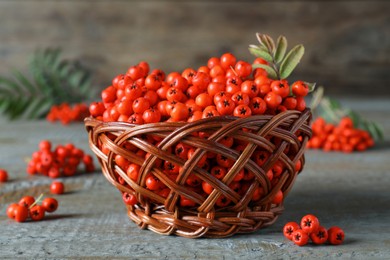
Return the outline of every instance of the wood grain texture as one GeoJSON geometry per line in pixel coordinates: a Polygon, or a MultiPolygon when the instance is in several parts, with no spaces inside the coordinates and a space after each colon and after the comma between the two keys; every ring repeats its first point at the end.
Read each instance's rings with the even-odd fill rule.
{"type": "Polygon", "coordinates": [[[8,74],[11,68],[25,69],[28,57],[38,48],[62,46],[66,57],[80,59],[93,70],[96,87],[100,89],[106,87],[115,75],[125,72],[128,67],[142,60],[148,61],[153,68],[161,68],[169,72],[202,65],[212,56],[218,56],[227,51],[233,52],[239,59],[252,60],[247,48],[248,44],[256,43],[255,32],[267,33],[274,37],[284,34],[289,40],[291,46],[302,42],[306,48],[306,54],[291,80],[301,78],[310,81],[315,81],[327,88],[328,94],[341,95],[390,96],[389,82],[390,52],[390,17],[387,12],[390,8],[390,1],[228,1],[137,1],[109,0],[91,1],[87,0],[75,1],[64,1],[33,0],[29,1],[0,1],[0,75],[8,74]]]}

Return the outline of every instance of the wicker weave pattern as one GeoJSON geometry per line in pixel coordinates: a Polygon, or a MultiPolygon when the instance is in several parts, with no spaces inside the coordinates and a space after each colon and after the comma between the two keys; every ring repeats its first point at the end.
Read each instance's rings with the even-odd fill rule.
{"type": "Polygon", "coordinates": [[[274,116],[264,115],[238,119],[234,117],[215,117],[201,120],[191,123],[169,123],[165,122],[145,125],[135,125],[119,122],[110,122],[104,123],[91,118],[85,120],[90,146],[101,164],[103,173],[110,182],[121,191],[136,194],[139,203],[134,206],[128,206],[128,216],[143,229],[147,228],[161,234],[169,235],[174,234],[190,238],[207,237],[226,237],[238,233],[252,232],[262,227],[271,225],[283,211],[283,206],[270,203],[273,197],[280,188],[286,196],[290,190],[298,173],[295,169],[295,164],[299,159],[304,166],[304,150],[311,133],[309,123],[311,116],[310,109],[303,112],[287,111],[274,116]],[[222,180],[218,180],[207,171],[197,166],[197,163],[205,153],[210,151],[234,160],[234,164],[222,180]],[[240,195],[228,186],[243,167],[255,174],[255,178],[244,195],[240,195]],[[185,182],[190,174],[194,174],[214,187],[213,192],[206,197],[186,187],[185,182]],[[166,199],[145,188],[145,181],[148,173],[151,173],[172,190],[166,199]],[[131,162],[141,166],[139,177],[136,182],[130,179],[114,160],[116,154],[120,154],[131,162]],[[183,167],[175,181],[171,179],[160,169],[153,166],[157,159],[170,161],[183,167]],[[197,148],[193,157],[186,161],[169,152],[169,148],[177,144],[179,141],[197,148]],[[280,159],[287,168],[273,188],[265,173],[280,159]],[[226,136],[232,136],[236,140],[247,141],[248,145],[241,154],[235,150],[222,145],[217,141],[226,136]],[[271,155],[263,166],[259,167],[250,157],[257,147],[269,152],[271,155]],[[124,143],[129,143],[150,154],[147,160],[123,148],[124,143]],[[180,194],[196,202],[199,206],[195,208],[181,207],[177,204],[180,194]],[[233,202],[228,208],[217,208],[215,204],[220,195],[224,195],[233,202]],[[260,184],[263,188],[266,195],[259,201],[251,202],[252,195],[260,184]],[[140,136],[157,136],[163,139],[157,147],[140,136]],[[210,133],[210,137],[203,139],[192,134],[200,131],[210,133]],[[266,138],[272,136],[283,140],[276,145],[266,138]],[[118,176],[122,177],[132,190],[119,183],[118,176]],[[102,143],[111,151],[106,155],[101,150],[102,143]],[[289,156],[283,153],[289,144],[289,156]],[[303,137],[300,141],[296,135],[297,131],[303,137]],[[247,128],[251,131],[242,131],[247,128]]]}

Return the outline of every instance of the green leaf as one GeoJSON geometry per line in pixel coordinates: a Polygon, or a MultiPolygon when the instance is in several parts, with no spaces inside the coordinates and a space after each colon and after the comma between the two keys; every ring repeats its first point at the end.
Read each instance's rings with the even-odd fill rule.
{"type": "Polygon", "coordinates": [[[22,86],[21,86],[17,83],[9,79],[2,77],[0,77],[0,86],[1,86],[6,89],[10,90],[13,93],[23,93],[24,90],[22,86]]]}
{"type": "Polygon", "coordinates": [[[287,40],[284,36],[279,36],[277,41],[275,55],[274,55],[276,64],[277,63],[280,63],[283,59],[285,55],[287,48],[288,45],[287,40]]]}
{"type": "Polygon", "coordinates": [[[72,104],[87,101],[94,91],[91,91],[91,79],[89,71],[76,61],[68,61],[60,59],[61,50],[50,48],[49,49],[37,50],[32,57],[29,63],[29,75],[25,75],[16,70],[12,72],[13,78],[0,77],[0,110],[10,118],[13,119],[21,117],[33,118],[44,117],[52,105],[66,102],[72,104]]]}
{"type": "Polygon", "coordinates": [[[309,90],[309,92],[311,92],[315,90],[316,85],[315,81],[314,83],[307,82],[303,82],[308,86],[309,90]]]}
{"type": "Polygon", "coordinates": [[[283,60],[280,66],[280,78],[282,79],[286,79],[292,72],[298,64],[304,54],[304,49],[303,45],[297,45],[291,50],[290,51],[283,60]]]}
{"type": "Polygon", "coordinates": [[[274,62],[273,61],[273,58],[267,51],[260,48],[257,48],[249,47],[249,50],[251,54],[255,56],[263,59],[270,63],[274,62]]]}
{"type": "Polygon", "coordinates": [[[23,74],[16,70],[13,71],[14,76],[20,83],[23,86],[29,91],[33,93],[35,93],[36,89],[35,87],[23,74]]]}
{"type": "Polygon", "coordinates": [[[256,64],[252,65],[252,67],[253,69],[260,68],[264,69],[267,73],[269,78],[274,79],[278,79],[277,73],[274,68],[271,67],[267,65],[263,64],[256,64]]]}
{"type": "Polygon", "coordinates": [[[379,138],[375,140],[384,140],[384,136],[383,129],[381,126],[374,122],[372,122],[372,124],[376,131],[378,137],[379,138]]]}

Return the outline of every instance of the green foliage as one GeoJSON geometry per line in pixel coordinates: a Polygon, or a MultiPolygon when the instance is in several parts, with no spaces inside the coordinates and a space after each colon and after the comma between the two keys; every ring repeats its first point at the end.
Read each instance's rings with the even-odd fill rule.
{"type": "MultiPolygon", "coordinates": [[[[286,54],[288,45],[287,39],[283,36],[279,36],[275,45],[274,40],[270,36],[263,34],[257,33],[256,35],[260,45],[250,45],[249,48],[250,53],[257,57],[261,58],[269,63],[267,64],[257,64],[253,65],[253,68],[262,68],[267,71],[268,77],[275,80],[280,79],[286,79],[293,71],[299,63],[304,54],[305,49],[303,45],[298,45],[294,47],[286,54]]],[[[315,84],[308,83],[312,86],[315,84]]]]}
{"type": "Polygon", "coordinates": [[[61,49],[47,49],[36,51],[29,65],[29,75],[27,76],[16,70],[12,72],[12,77],[6,77],[0,76],[0,111],[11,119],[24,118],[32,119],[45,117],[52,105],[59,104],[66,102],[70,104],[76,103],[85,102],[94,96],[94,92],[91,88],[91,76],[89,71],[76,61],[68,61],[60,58],[61,53],[61,49]]]}

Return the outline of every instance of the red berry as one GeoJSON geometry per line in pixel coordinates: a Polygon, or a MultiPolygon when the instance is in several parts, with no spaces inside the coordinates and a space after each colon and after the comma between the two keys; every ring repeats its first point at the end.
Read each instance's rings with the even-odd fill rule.
{"type": "Polygon", "coordinates": [[[316,244],[323,244],[327,241],[328,237],[328,231],[322,226],[320,226],[317,231],[312,233],[309,235],[311,240],[316,244]]]}
{"type": "Polygon", "coordinates": [[[128,205],[132,206],[136,204],[137,202],[136,196],[133,194],[131,194],[124,192],[122,196],[123,202],[128,205]]]}
{"type": "Polygon", "coordinates": [[[28,214],[29,212],[27,208],[23,206],[19,205],[15,205],[14,208],[14,219],[18,222],[23,222],[27,220],[28,214]]]}
{"type": "Polygon", "coordinates": [[[345,236],[344,232],[341,228],[337,226],[334,226],[328,229],[328,240],[330,244],[334,245],[338,245],[343,243],[345,236]]]}
{"type": "Polygon", "coordinates": [[[6,170],[2,169],[0,169],[0,183],[3,182],[7,182],[8,180],[8,174],[6,170]]]}
{"type": "Polygon", "coordinates": [[[58,207],[58,201],[56,199],[48,197],[49,198],[45,198],[42,202],[42,205],[44,208],[46,212],[51,212],[49,213],[56,211],[58,207]]]}
{"type": "Polygon", "coordinates": [[[272,201],[273,204],[278,204],[282,203],[283,199],[283,193],[280,189],[275,195],[275,196],[272,201]]]}
{"type": "Polygon", "coordinates": [[[21,198],[19,202],[18,203],[18,204],[27,208],[28,208],[35,202],[35,198],[32,196],[23,196],[25,197],[21,198]]]}
{"type": "Polygon", "coordinates": [[[56,194],[63,194],[64,192],[64,184],[62,182],[58,181],[55,181],[51,183],[50,188],[51,193],[56,194]]]}
{"type": "Polygon", "coordinates": [[[303,246],[307,244],[309,239],[309,237],[307,233],[301,229],[297,229],[299,230],[295,230],[292,234],[292,240],[295,244],[299,246],[303,246]]]}
{"type": "Polygon", "coordinates": [[[305,215],[301,220],[300,225],[302,230],[308,234],[312,233],[317,231],[320,226],[319,221],[317,217],[311,214],[307,214],[309,215],[305,215]]]}
{"type": "Polygon", "coordinates": [[[29,214],[31,219],[35,221],[39,221],[43,219],[45,215],[45,208],[43,206],[39,205],[35,205],[30,209],[29,210],[29,214]]]}
{"type": "Polygon", "coordinates": [[[15,217],[15,210],[16,206],[20,206],[20,205],[16,203],[11,203],[13,204],[10,204],[7,208],[6,212],[8,217],[12,219],[16,218],[15,217]]]}
{"type": "Polygon", "coordinates": [[[300,229],[299,224],[295,222],[289,222],[285,224],[283,228],[283,232],[284,236],[290,240],[294,239],[293,238],[293,232],[299,229],[300,229]]]}

